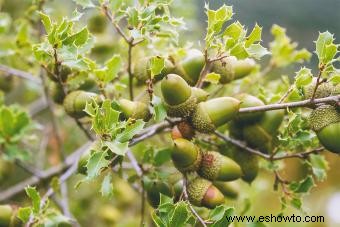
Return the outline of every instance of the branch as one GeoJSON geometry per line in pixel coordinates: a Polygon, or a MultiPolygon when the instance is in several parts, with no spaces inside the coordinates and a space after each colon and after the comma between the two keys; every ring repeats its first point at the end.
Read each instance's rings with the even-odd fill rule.
{"type": "Polygon", "coordinates": [[[329,104],[335,103],[335,104],[339,105],[338,103],[340,100],[340,95],[337,95],[328,97],[324,98],[316,99],[313,100],[311,99],[300,101],[288,103],[274,104],[270,104],[261,106],[253,107],[241,108],[238,113],[245,113],[262,112],[272,110],[302,107],[310,107],[320,103],[329,104]]]}
{"type": "Polygon", "coordinates": [[[0,64],[0,71],[1,71],[10,75],[16,76],[22,78],[29,80],[35,83],[41,84],[41,80],[39,79],[35,76],[31,74],[24,71],[23,71],[3,65],[0,64]]]}

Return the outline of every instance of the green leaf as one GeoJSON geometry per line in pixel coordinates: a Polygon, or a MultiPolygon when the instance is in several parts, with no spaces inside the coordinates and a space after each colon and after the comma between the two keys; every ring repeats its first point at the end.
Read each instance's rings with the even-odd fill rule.
{"type": "Polygon", "coordinates": [[[246,47],[248,47],[256,42],[260,42],[261,41],[262,27],[261,27],[257,24],[256,24],[253,29],[252,31],[247,38],[245,44],[246,47]]]}
{"type": "Polygon", "coordinates": [[[9,14],[8,13],[0,12],[0,34],[3,33],[7,32],[9,30],[12,20],[9,14]]]}
{"type": "Polygon", "coordinates": [[[165,107],[161,99],[157,96],[153,95],[152,104],[153,104],[154,120],[157,122],[163,121],[166,118],[167,114],[165,107]]]}
{"type": "Polygon", "coordinates": [[[219,74],[212,72],[210,73],[208,73],[205,78],[204,81],[209,82],[213,84],[218,84],[220,79],[220,74],[219,74]]]}
{"type": "Polygon", "coordinates": [[[305,86],[310,84],[312,81],[313,75],[310,69],[303,67],[305,68],[301,68],[296,74],[295,79],[295,85],[297,88],[301,88],[305,86]]]}
{"type": "Polygon", "coordinates": [[[21,207],[23,208],[19,208],[18,213],[17,215],[20,220],[24,223],[27,223],[29,220],[31,213],[32,215],[32,211],[31,207],[21,207]]]}
{"type": "Polygon", "coordinates": [[[75,39],[74,44],[75,42],[75,45],[79,47],[80,46],[84,45],[88,40],[89,36],[89,32],[87,28],[86,27],[82,29],[82,30],[77,33],[73,35],[75,39]]]}
{"type": "Polygon", "coordinates": [[[300,210],[302,206],[302,202],[300,198],[294,198],[290,201],[292,206],[297,209],[300,210]]]}
{"type": "Polygon", "coordinates": [[[102,170],[102,169],[107,168],[110,163],[110,161],[106,159],[107,155],[107,150],[105,151],[101,151],[92,153],[90,157],[86,166],[87,168],[87,179],[89,180],[93,179],[98,176],[99,176],[102,170]]]}
{"type": "Polygon", "coordinates": [[[326,179],[327,173],[328,167],[329,169],[328,163],[324,156],[323,155],[315,154],[311,154],[309,157],[309,162],[312,168],[313,173],[319,181],[323,181],[326,179]]]}
{"type": "Polygon", "coordinates": [[[25,188],[26,193],[28,196],[32,201],[32,209],[34,213],[34,214],[38,214],[40,211],[41,198],[35,187],[31,187],[29,186],[25,188]]]}
{"type": "Polygon", "coordinates": [[[299,182],[294,182],[290,184],[290,189],[294,191],[296,193],[305,193],[309,192],[310,189],[314,186],[315,186],[313,178],[310,175],[303,180],[299,182]]]}
{"type": "Polygon", "coordinates": [[[187,208],[187,204],[186,203],[182,201],[182,202],[177,203],[174,211],[172,216],[170,220],[170,226],[174,226],[179,227],[185,226],[186,223],[189,217],[189,213],[187,208]]]}
{"type": "Polygon", "coordinates": [[[102,183],[100,191],[102,195],[103,196],[107,197],[111,197],[113,194],[113,189],[112,178],[112,174],[111,172],[107,174],[104,179],[102,183]]]}
{"type": "Polygon", "coordinates": [[[106,73],[106,77],[103,81],[107,83],[114,79],[116,77],[122,66],[122,60],[120,55],[114,55],[112,58],[105,63],[107,68],[106,73]]]}
{"type": "Polygon", "coordinates": [[[156,57],[152,57],[150,60],[150,66],[151,74],[151,78],[154,78],[154,76],[160,74],[165,66],[165,63],[164,58],[157,56],[156,57]]]}
{"type": "Polygon", "coordinates": [[[118,135],[117,134],[116,140],[122,143],[128,142],[130,140],[137,134],[142,130],[145,124],[146,123],[142,120],[140,119],[134,122],[135,123],[128,124],[124,131],[118,135]]]}
{"type": "Polygon", "coordinates": [[[123,143],[116,141],[111,142],[107,141],[105,141],[104,140],[103,145],[107,146],[110,150],[111,151],[116,154],[119,155],[120,155],[124,156],[125,154],[128,150],[128,142],[123,143]]]}
{"type": "Polygon", "coordinates": [[[250,57],[252,57],[256,59],[259,59],[266,55],[268,55],[271,53],[267,50],[268,49],[259,44],[252,44],[247,48],[246,49],[250,57]]]}
{"type": "Polygon", "coordinates": [[[315,41],[316,49],[315,51],[319,59],[319,64],[326,64],[331,60],[332,60],[335,55],[337,51],[337,46],[333,44],[334,38],[333,34],[332,34],[327,31],[326,32],[320,33],[316,42],[315,41]]]}
{"type": "Polygon", "coordinates": [[[224,205],[219,205],[221,206],[218,206],[212,210],[210,211],[209,215],[209,219],[215,222],[219,221],[224,218],[225,218],[225,214],[226,208],[224,205]]]}
{"type": "Polygon", "coordinates": [[[50,17],[42,12],[39,12],[39,14],[41,18],[42,22],[47,33],[48,35],[51,32],[52,28],[52,23],[50,17]]]}
{"type": "MultiPolygon", "coordinates": [[[[234,208],[227,208],[224,210],[224,214],[223,217],[225,217],[215,222],[210,226],[215,227],[226,227],[230,225],[232,223],[230,222],[229,222],[227,217],[230,217],[234,215],[234,208]]],[[[215,216],[215,218],[219,217],[220,216],[215,216]]]]}
{"type": "Polygon", "coordinates": [[[156,166],[160,166],[171,159],[171,149],[166,148],[166,149],[159,150],[156,154],[154,158],[154,165],[156,166]]]}

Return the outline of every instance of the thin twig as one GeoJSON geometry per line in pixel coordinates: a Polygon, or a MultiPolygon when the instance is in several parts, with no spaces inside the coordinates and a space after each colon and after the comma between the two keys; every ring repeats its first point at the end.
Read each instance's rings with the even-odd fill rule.
{"type": "Polygon", "coordinates": [[[0,71],[1,71],[10,75],[11,75],[23,78],[31,81],[35,83],[41,84],[41,80],[37,77],[27,72],[13,68],[9,67],[5,65],[1,65],[0,63],[0,71]]]}
{"type": "Polygon", "coordinates": [[[316,92],[318,88],[321,83],[320,79],[321,79],[322,74],[325,67],[324,65],[320,65],[319,69],[319,73],[318,74],[317,79],[313,92],[311,99],[312,100],[314,100],[316,93],[316,92]]]}
{"type": "Polygon", "coordinates": [[[134,99],[133,86],[133,77],[134,79],[132,72],[131,66],[132,62],[132,47],[133,47],[130,41],[128,44],[128,68],[127,68],[129,79],[129,90],[130,100],[133,100],[134,99]]]}
{"type": "Polygon", "coordinates": [[[287,91],[280,99],[277,103],[279,104],[283,102],[284,102],[284,101],[288,96],[294,89],[294,87],[292,84],[287,91]]]}

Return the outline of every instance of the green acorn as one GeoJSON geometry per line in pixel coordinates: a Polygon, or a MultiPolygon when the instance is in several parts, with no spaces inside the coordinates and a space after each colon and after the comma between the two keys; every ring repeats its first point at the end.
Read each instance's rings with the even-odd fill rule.
{"type": "Polygon", "coordinates": [[[179,138],[174,140],[174,147],[172,150],[171,156],[174,164],[177,169],[182,172],[196,171],[199,167],[201,163],[202,155],[200,150],[195,144],[185,139],[179,138]]]}
{"type": "Polygon", "coordinates": [[[222,193],[209,181],[205,179],[197,177],[193,180],[187,185],[188,198],[190,202],[191,203],[196,206],[203,206],[212,209],[219,205],[223,204],[224,202],[224,197],[222,193]]]}
{"type": "Polygon", "coordinates": [[[64,108],[66,112],[66,113],[75,118],[81,118],[85,116],[87,115],[84,111],[87,102],[91,103],[95,101],[99,102],[101,100],[100,96],[95,93],[94,93],[78,90],[74,91],[73,91],[67,95],[66,96],[63,103],[64,108]]]}
{"type": "Polygon", "coordinates": [[[271,152],[274,144],[277,132],[283,120],[284,114],[284,110],[274,110],[270,111],[266,111],[264,115],[260,121],[254,124],[248,125],[242,128],[242,136],[251,147],[256,148],[265,153],[271,152]]]}
{"type": "MultiPolygon", "coordinates": [[[[55,76],[58,76],[54,74],[58,73],[56,71],[55,64],[53,63],[49,63],[47,67],[49,71],[47,74],[48,78],[55,82],[59,82],[59,79],[55,76]]],[[[60,72],[59,75],[61,79],[62,82],[65,82],[67,79],[69,75],[72,71],[71,70],[68,66],[62,65],[60,65],[59,68],[60,72]]]]}
{"type": "MultiPolygon", "coordinates": [[[[332,94],[334,87],[331,83],[327,82],[324,82],[320,84],[317,89],[314,96],[316,99],[320,98],[324,98],[329,96],[332,94]]],[[[312,98],[316,84],[317,80],[318,79],[314,77],[311,83],[303,88],[302,91],[305,98],[305,99],[309,99],[312,98]]]]}
{"type": "Polygon", "coordinates": [[[205,63],[205,59],[203,53],[200,51],[196,49],[192,49],[188,50],[185,57],[176,64],[176,68],[175,72],[179,75],[184,78],[184,79],[189,85],[194,86],[197,82],[199,78],[201,71],[203,68],[205,63]]]}
{"type": "Polygon", "coordinates": [[[190,116],[197,104],[196,102],[196,98],[193,94],[191,87],[187,84],[185,80],[179,76],[175,74],[170,74],[163,78],[161,85],[161,89],[166,110],[169,116],[174,117],[186,117],[190,116]]]}
{"type": "Polygon", "coordinates": [[[125,99],[120,99],[118,102],[123,115],[124,115],[125,118],[141,119],[147,122],[148,121],[150,120],[151,116],[152,116],[148,106],[145,103],[137,101],[132,101],[125,99]]]}
{"type": "Polygon", "coordinates": [[[241,177],[242,175],[242,171],[240,167],[236,162],[229,158],[220,154],[220,153],[213,151],[209,151],[202,154],[202,158],[201,165],[198,171],[199,175],[209,180],[214,181],[230,181],[235,180],[241,177]]]}
{"type": "Polygon", "coordinates": [[[174,185],[173,183],[174,200],[175,202],[179,201],[180,198],[183,192],[183,180],[181,180],[177,181],[174,185]]]}
{"type": "Polygon", "coordinates": [[[88,28],[91,33],[97,34],[104,33],[106,29],[107,25],[107,20],[105,16],[101,14],[96,14],[89,19],[88,24],[88,28]]]}
{"type": "Polygon", "coordinates": [[[328,105],[322,105],[311,112],[309,119],[312,130],[315,131],[320,142],[326,149],[334,153],[340,153],[340,112],[334,106],[328,105]]]}
{"type": "Polygon", "coordinates": [[[219,74],[220,76],[220,82],[221,84],[225,84],[230,82],[244,77],[248,75],[255,69],[256,65],[255,61],[252,59],[246,58],[248,59],[236,60],[238,59],[233,56],[231,56],[224,59],[217,61],[213,62],[212,71],[219,74]]]}
{"type": "Polygon", "coordinates": [[[173,192],[167,183],[160,181],[153,181],[148,184],[146,188],[146,189],[148,201],[152,207],[156,208],[159,206],[160,200],[160,194],[163,194],[169,197],[172,197],[174,193],[173,192]]]}
{"type": "Polygon", "coordinates": [[[52,82],[51,82],[48,88],[49,88],[49,93],[51,98],[54,102],[58,104],[62,104],[65,97],[64,91],[63,90],[63,86],[58,83],[52,82]]]}
{"type": "Polygon", "coordinates": [[[2,91],[7,93],[11,91],[13,89],[14,85],[14,81],[13,76],[9,75],[5,75],[4,73],[0,73],[0,90],[2,90],[2,91]]]}
{"type": "Polygon", "coordinates": [[[196,96],[197,103],[199,103],[207,100],[209,96],[209,93],[202,89],[194,87],[192,87],[192,92],[194,96],[195,98],[196,96]]]}
{"type": "Polygon", "coordinates": [[[227,197],[232,199],[236,199],[238,197],[239,193],[240,187],[238,183],[234,181],[228,182],[219,181],[215,181],[214,183],[213,181],[214,186],[221,191],[222,194],[227,197]]]}
{"type": "Polygon", "coordinates": [[[247,182],[250,183],[257,177],[259,170],[259,161],[257,156],[253,154],[243,151],[236,147],[231,150],[231,158],[237,163],[238,163],[242,170],[243,176],[242,174],[242,179],[247,182]]]}
{"type": "Polygon", "coordinates": [[[0,205],[0,227],[19,227],[23,226],[23,223],[16,217],[17,209],[13,207],[10,205],[0,205]]]}
{"type": "MultiPolygon", "coordinates": [[[[254,96],[244,93],[242,94],[240,94],[235,97],[236,98],[241,101],[240,108],[252,107],[265,105],[264,104],[263,101],[254,96]]],[[[235,117],[235,121],[242,123],[249,123],[254,122],[259,120],[263,117],[264,113],[265,112],[256,112],[254,113],[240,113],[235,117]]]]}
{"type": "MultiPolygon", "coordinates": [[[[148,57],[146,57],[141,59],[134,65],[133,72],[134,75],[137,80],[144,83],[149,79],[151,78],[150,62],[150,58],[148,57]]],[[[165,76],[174,72],[174,68],[175,68],[172,62],[167,59],[165,59],[164,64],[165,64],[160,74],[154,76],[155,81],[158,81],[164,78],[165,76]]]]}
{"type": "Polygon", "coordinates": [[[192,119],[192,123],[195,129],[201,132],[208,133],[212,132],[218,127],[226,123],[235,117],[238,112],[240,106],[240,102],[236,99],[231,97],[218,97],[220,98],[211,99],[205,102],[202,102],[198,104],[194,112],[192,119]]]}

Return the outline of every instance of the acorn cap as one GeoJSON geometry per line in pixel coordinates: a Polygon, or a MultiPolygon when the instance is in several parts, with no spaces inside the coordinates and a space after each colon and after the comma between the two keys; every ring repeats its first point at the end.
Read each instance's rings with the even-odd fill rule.
{"type": "Polygon", "coordinates": [[[318,132],[322,130],[325,127],[331,124],[335,123],[340,122],[340,115],[336,108],[336,107],[329,105],[322,105],[311,112],[309,119],[310,125],[313,131],[318,132]]]}
{"type": "Polygon", "coordinates": [[[199,103],[196,108],[192,117],[192,121],[194,128],[201,132],[209,133],[214,131],[218,127],[226,123],[234,117],[238,112],[240,104],[239,100],[231,97],[220,97],[203,102],[199,103]]]}
{"type": "Polygon", "coordinates": [[[334,153],[340,154],[340,122],[336,122],[324,127],[324,128],[317,133],[317,136],[321,144],[328,150],[334,153]]]}
{"type": "MultiPolygon", "coordinates": [[[[260,106],[264,105],[263,101],[256,97],[245,93],[243,93],[238,95],[234,98],[236,98],[241,101],[240,105],[240,108],[242,108],[260,106]]],[[[234,120],[242,123],[246,123],[253,122],[260,120],[264,114],[264,112],[256,112],[254,113],[238,113],[234,120]]]]}
{"type": "Polygon", "coordinates": [[[173,127],[171,135],[173,140],[180,138],[182,138],[190,140],[194,137],[195,133],[194,129],[193,128],[188,122],[182,121],[173,127]]]}
{"type": "Polygon", "coordinates": [[[0,226],[3,227],[8,227],[10,226],[13,213],[14,212],[12,207],[9,205],[0,205],[0,226]]]}
{"type": "Polygon", "coordinates": [[[118,102],[121,110],[125,118],[128,118],[141,119],[145,121],[146,121],[150,120],[151,116],[152,116],[148,107],[145,103],[137,101],[132,101],[125,99],[120,99],[118,102]]]}
{"type": "Polygon", "coordinates": [[[241,177],[242,176],[242,172],[240,167],[236,162],[229,158],[220,154],[220,153],[213,151],[203,152],[202,158],[201,165],[198,172],[200,176],[212,181],[230,181],[235,180],[241,177]]]}
{"type": "Polygon", "coordinates": [[[180,138],[174,140],[174,147],[172,150],[171,156],[174,164],[177,169],[182,172],[195,171],[197,170],[201,162],[202,156],[201,157],[201,152],[198,147],[191,142],[185,139],[180,138]]]}
{"type": "Polygon", "coordinates": [[[188,100],[191,96],[192,92],[191,91],[191,87],[187,84],[185,80],[179,76],[175,74],[169,74],[162,80],[161,87],[163,98],[166,104],[174,106],[177,105],[181,104],[188,100]]]}
{"type": "Polygon", "coordinates": [[[197,101],[195,96],[193,94],[185,101],[177,105],[170,105],[166,103],[164,103],[164,106],[167,112],[168,116],[173,117],[187,117],[191,115],[197,105],[197,101]]]}
{"type": "Polygon", "coordinates": [[[231,154],[231,158],[237,162],[240,166],[242,170],[243,176],[242,174],[242,179],[247,182],[250,183],[257,177],[259,169],[259,161],[257,156],[253,154],[251,154],[238,148],[234,147],[233,148],[231,154]]]}
{"type": "Polygon", "coordinates": [[[234,72],[234,80],[242,78],[248,75],[254,70],[256,66],[256,62],[252,59],[248,58],[240,60],[239,60],[235,62],[233,66],[234,72]]]}
{"type": "Polygon", "coordinates": [[[196,97],[197,103],[199,103],[207,100],[209,96],[209,93],[202,89],[196,87],[192,87],[192,92],[195,97],[196,97]]]}
{"type": "Polygon", "coordinates": [[[186,55],[179,63],[176,68],[176,72],[180,75],[192,86],[194,86],[197,82],[200,75],[200,73],[204,66],[205,60],[204,56],[202,52],[196,49],[191,49],[187,51],[186,55]]]}
{"type": "Polygon", "coordinates": [[[88,92],[80,90],[75,90],[77,91],[73,91],[67,95],[66,96],[63,103],[64,108],[67,113],[71,116],[76,118],[80,118],[86,116],[86,114],[84,111],[87,102],[92,103],[94,100],[99,101],[100,99],[100,95],[99,97],[96,93],[88,92]]]}
{"type": "Polygon", "coordinates": [[[224,197],[222,193],[209,181],[205,179],[197,177],[193,181],[189,182],[188,187],[187,185],[188,198],[190,202],[191,203],[196,206],[203,206],[209,208],[213,208],[224,203],[224,197]]]}
{"type": "Polygon", "coordinates": [[[217,189],[221,191],[222,194],[227,197],[232,199],[236,199],[238,196],[240,188],[240,186],[236,181],[226,182],[220,181],[216,181],[212,183],[217,189]]]}
{"type": "MultiPolygon", "coordinates": [[[[331,95],[334,88],[334,87],[331,83],[327,82],[320,83],[315,93],[314,99],[315,98],[322,98],[327,97],[331,95]]],[[[318,78],[314,77],[311,83],[303,88],[302,90],[306,100],[312,98],[316,84],[318,78]]]]}

